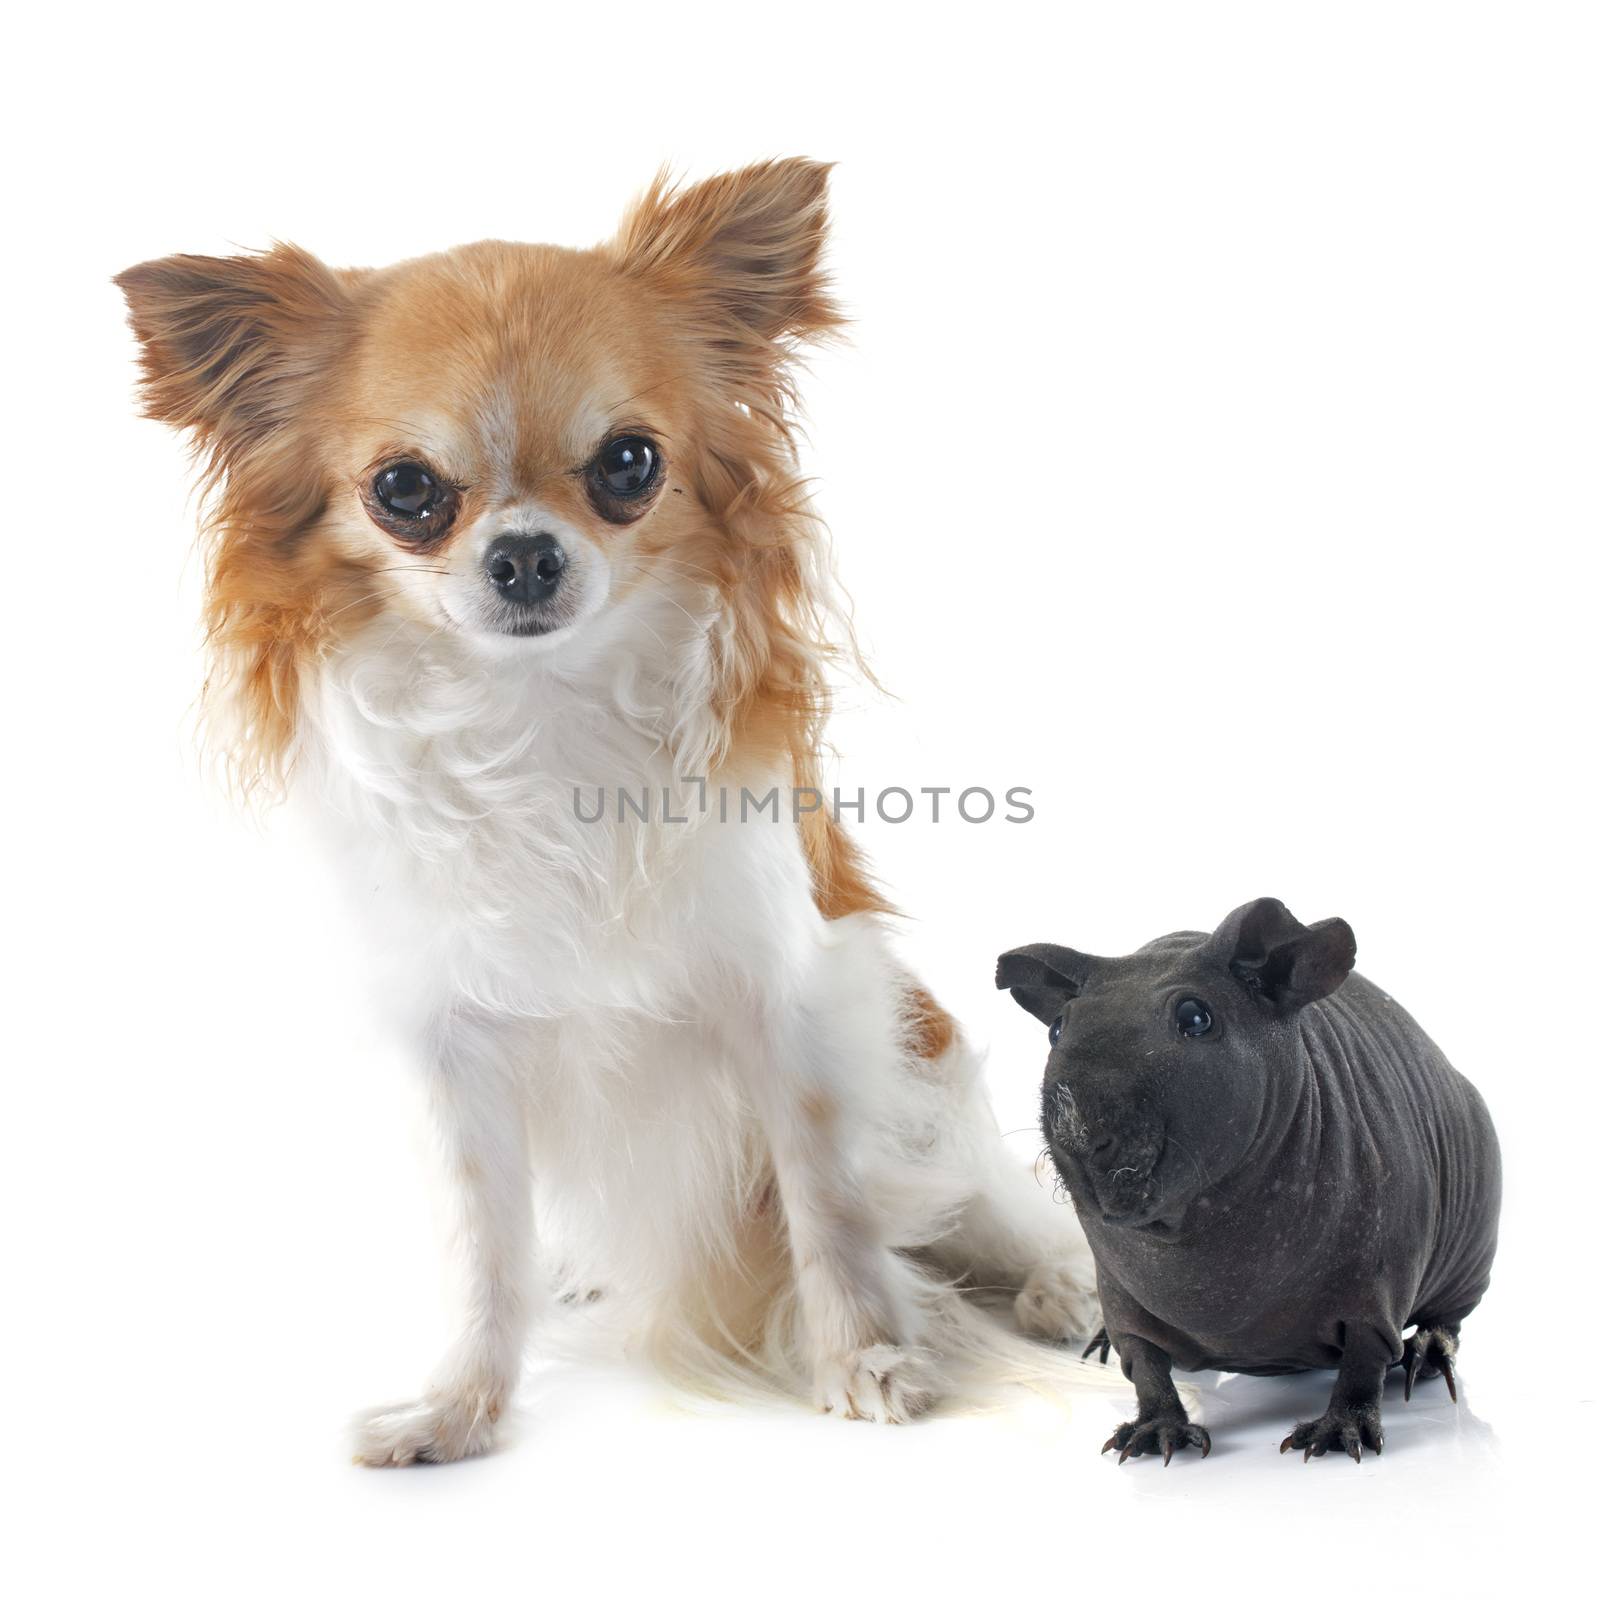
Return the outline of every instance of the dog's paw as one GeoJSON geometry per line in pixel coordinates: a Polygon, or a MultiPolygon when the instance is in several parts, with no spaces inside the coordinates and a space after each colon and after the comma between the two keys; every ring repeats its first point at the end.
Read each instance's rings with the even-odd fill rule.
{"type": "Polygon", "coordinates": [[[1072,1264],[1059,1261],[1050,1261],[1034,1266],[1015,1300],[1015,1315],[1021,1331],[1033,1337],[1054,1342],[1077,1340],[1099,1325],[1100,1313],[1098,1299],[1090,1278],[1072,1264]]]}
{"type": "Polygon", "coordinates": [[[374,1409],[359,1416],[354,1425],[355,1462],[372,1467],[404,1466],[419,1463],[447,1463],[486,1452],[491,1449],[504,1398],[484,1389],[436,1393],[416,1402],[374,1409]]]}
{"type": "Polygon", "coordinates": [[[816,1400],[820,1410],[850,1419],[894,1423],[907,1422],[929,1406],[936,1396],[933,1368],[925,1355],[896,1346],[877,1344],[840,1358],[819,1362],[816,1379],[816,1400]]]}

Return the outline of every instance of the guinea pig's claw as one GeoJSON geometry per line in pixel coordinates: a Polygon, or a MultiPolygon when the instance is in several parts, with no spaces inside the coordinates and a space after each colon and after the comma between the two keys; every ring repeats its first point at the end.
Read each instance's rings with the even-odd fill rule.
{"type": "Polygon", "coordinates": [[[1280,1444],[1280,1455],[1294,1449],[1303,1451],[1303,1462],[1332,1453],[1346,1455],[1358,1463],[1363,1459],[1364,1448],[1381,1455],[1383,1438],[1380,1413],[1377,1405],[1343,1405],[1332,1408],[1317,1421],[1298,1425],[1280,1444]]]}
{"type": "Polygon", "coordinates": [[[1443,1376],[1452,1402],[1458,1403],[1454,1366],[1454,1359],[1458,1348],[1457,1331],[1446,1327],[1419,1328],[1405,1343],[1402,1360],[1405,1375],[1404,1398],[1409,1401],[1418,1378],[1443,1376]]]}
{"type": "Polygon", "coordinates": [[[1098,1350],[1101,1364],[1105,1365],[1108,1360],[1111,1348],[1106,1328],[1102,1326],[1082,1351],[1081,1358],[1087,1360],[1098,1350]]]}
{"type": "Polygon", "coordinates": [[[1202,1459],[1210,1453],[1211,1442],[1208,1430],[1190,1423],[1182,1412],[1172,1415],[1162,1415],[1143,1421],[1123,1424],[1103,1446],[1101,1454],[1117,1449],[1119,1467],[1131,1457],[1160,1454],[1166,1467],[1177,1451],[1191,1447],[1198,1449],[1202,1459]]]}

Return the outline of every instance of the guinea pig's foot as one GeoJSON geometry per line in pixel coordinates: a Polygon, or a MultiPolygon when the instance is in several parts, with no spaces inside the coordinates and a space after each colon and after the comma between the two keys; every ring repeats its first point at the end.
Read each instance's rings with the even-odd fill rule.
{"type": "Polygon", "coordinates": [[[1175,1451],[1190,1446],[1198,1448],[1202,1459],[1210,1453],[1211,1441],[1207,1429],[1190,1423],[1182,1409],[1172,1413],[1159,1413],[1149,1418],[1120,1425],[1103,1447],[1101,1454],[1117,1449],[1119,1466],[1131,1456],[1161,1453],[1164,1466],[1169,1465],[1175,1451]]]}
{"type": "Polygon", "coordinates": [[[1457,1401],[1454,1363],[1458,1348],[1457,1331],[1444,1327],[1420,1328],[1405,1342],[1402,1360],[1405,1375],[1404,1398],[1409,1402],[1416,1380],[1443,1375],[1452,1403],[1457,1401]]]}
{"type": "Polygon", "coordinates": [[[1087,1361],[1098,1352],[1101,1365],[1107,1364],[1111,1350],[1107,1329],[1102,1325],[1081,1353],[1081,1358],[1087,1361]]]}
{"type": "Polygon", "coordinates": [[[1303,1450],[1305,1462],[1334,1450],[1343,1452],[1359,1463],[1365,1446],[1375,1454],[1381,1454],[1384,1439],[1379,1408],[1375,1405],[1344,1405],[1334,1404],[1318,1421],[1298,1425],[1280,1445],[1280,1454],[1292,1450],[1303,1450]]]}

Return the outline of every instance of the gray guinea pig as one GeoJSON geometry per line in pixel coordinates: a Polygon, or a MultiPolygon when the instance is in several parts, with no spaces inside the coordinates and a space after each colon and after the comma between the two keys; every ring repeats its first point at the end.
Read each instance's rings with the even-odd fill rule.
{"type": "Polygon", "coordinates": [[[1107,1338],[1136,1389],[1139,1411],[1104,1446],[1128,1457],[1211,1447],[1207,1431],[1190,1423],[1171,1377],[1172,1367],[1266,1374],[1337,1368],[1331,1401],[1321,1419],[1295,1427],[1280,1447],[1317,1455],[1382,1450],[1381,1391],[1387,1369],[1403,1362],[1408,1400],[1416,1378],[1442,1374],[1455,1398],[1454,1362],[1461,1323],[1484,1295],[1495,1250],[1501,1185],[1499,1146],[1483,1100],[1400,1006],[1353,970],[1355,938],[1339,918],[1304,926],[1275,898],[1238,908],[1212,933],[1172,933],[1123,958],[1096,958],[1050,944],[1024,946],[1000,957],[996,982],[1050,1029],[1041,1118],[1048,1148],[1094,1248],[1107,1338]]]}

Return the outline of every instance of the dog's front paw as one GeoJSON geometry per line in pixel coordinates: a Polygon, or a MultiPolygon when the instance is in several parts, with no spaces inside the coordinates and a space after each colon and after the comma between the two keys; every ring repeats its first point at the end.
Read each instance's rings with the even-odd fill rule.
{"type": "Polygon", "coordinates": [[[920,1353],[893,1345],[877,1344],[839,1358],[819,1361],[816,1378],[816,1397],[820,1410],[850,1419],[895,1423],[907,1422],[930,1405],[936,1396],[933,1369],[928,1359],[920,1353]]]}
{"type": "Polygon", "coordinates": [[[1063,1342],[1080,1338],[1098,1325],[1100,1316],[1098,1299],[1090,1278],[1069,1262],[1050,1261],[1034,1266],[1015,1300],[1015,1313],[1020,1330],[1033,1337],[1054,1342],[1063,1342]]]}
{"type": "Polygon", "coordinates": [[[372,1467],[403,1466],[419,1463],[445,1463],[484,1453],[491,1448],[503,1405],[503,1395],[483,1388],[454,1391],[437,1392],[416,1402],[374,1409],[357,1418],[354,1426],[355,1462],[372,1467]]]}

